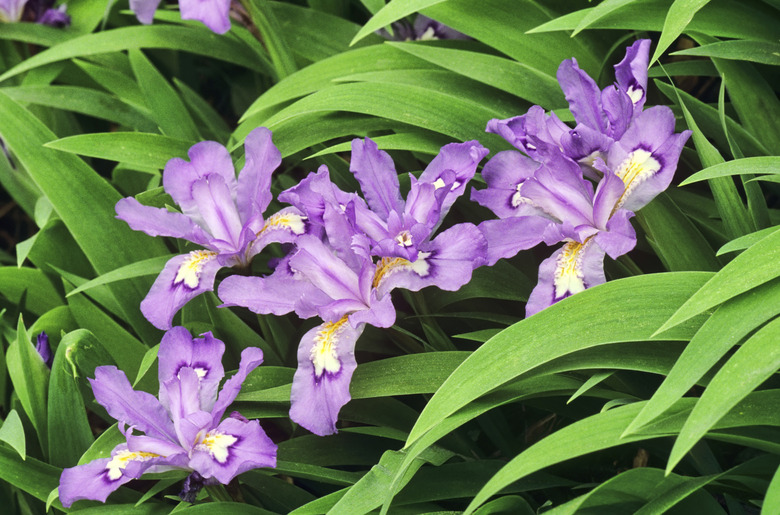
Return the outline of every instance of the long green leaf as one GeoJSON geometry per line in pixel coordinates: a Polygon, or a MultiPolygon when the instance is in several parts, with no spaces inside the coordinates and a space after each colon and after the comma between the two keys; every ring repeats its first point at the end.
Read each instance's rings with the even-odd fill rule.
{"type": "Polygon", "coordinates": [[[780,44],[775,42],[748,40],[732,40],[706,44],[698,47],[676,51],[670,55],[681,55],[702,56],[726,59],[748,61],[776,66],[780,64],[780,44]]]}
{"type": "Polygon", "coordinates": [[[163,169],[168,160],[174,157],[181,157],[186,158],[191,142],[151,133],[125,132],[109,132],[111,133],[82,134],[68,137],[48,142],[43,146],[66,152],[120,162],[141,167],[163,169]]]}
{"type": "Polygon", "coordinates": [[[432,5],[442,2],[446,0],[392,0],[376,13],[358,32],[352,40],[351,45],[356,43],[368,35],[406,16],[419,11],[432,5]]]}
{"type": "Polygon", "coordinates": [[[719,177],[723,177],[737,175],[762,174],[780,174],[780,157],[772,156],[762,156],[760,157],[751,157],[729,161],[714,165],[704,169],[690,176],[680,183],[681,187],[692,183],[719,177]]]}
{"type": "Polygon", "coordinates": [[[627,5],[637,1],[638,0],[605,0],[587,11],[573,31],[571,37],[575,37],[578,33],[594,24],[597,21],[611,13],[627,5]]]}
{"type": "Polygon", "coordinates": [[[18,413],[14,408],[7,415],[0,428],[0,441],[4,442],[11,446],[19,455],[23,460],[26,459],[26,442],[24,428],[18,413]]]}
{"type": "Polygon", "coordinates": [[[663,29],[655,51],[650,61],[651,66],[685,30],[697,12],[709,3],[709,0],[675,0],[669,9],[665,19],[663,29]]]}
{"type": "Polygon", "coordinates": [[[276,72],[277,81],[282,79],[296,71],[297,67],[295,61],[285,40],[282,36],[282,31],[279,23],[271,7],[270,3],[265,0],[249,0],[243,5],[247,6],[251,17],[259,32],[267,49],[276,72]]]}
{"type": "Polygon", "coordinates": [[[724,302],[729,299],[780,276],[780,231],[775,231],[736,257],[706,283],[688,300],[658,329],[657,334],[662,332],[724,302]]]}

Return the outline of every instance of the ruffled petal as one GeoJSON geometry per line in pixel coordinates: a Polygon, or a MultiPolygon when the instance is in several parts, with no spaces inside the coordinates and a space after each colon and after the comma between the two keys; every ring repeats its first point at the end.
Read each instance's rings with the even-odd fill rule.
{"type": "Polygon", "coordinates": [[[489,187],[483,190],[472,190],[471,199],[490,209],[501,218],[539,214],[543,213],[534,206],[532,200],[520,194],[521,185],[532,176],[543,165],[515,151],[504,151],[498,153],[487,162],[482,172],[482,176],[489,187]]]}
{"type": "Polygon", "coordinates": [[[354,346],[364,327],[363,323],[354,328],[345,317],[335,322],[326,322],[308,331],[303,337],[298,349],[298,366],[292,383],[290,416],[293,421],[317,435],[324,436],[337,432],[336,423],[340,409],[350,400],[349,386],[352,375],[357,365],[354,355],[354,346]]]}
{"type": "Polygon", "coordinates": [[[519,217],[512,217],[500,220],[487,220],[480,223],[478,227],[487,242],[487,266],[493,266],[499,259],[514,257],[519,251],[529,249],[540,243],[543,239],[544,232],[548,225],[554,223],[547,219],[536,216],[523,216],[519,217]]]}
{"type": "Polygon", "coordinates": [[[149,322],[159,329],[167,330],[171,328],[174,315],[190,300],[204,292],[213,290],[216,273],[221,267],[216,258],[216,253],[209,251],[193,251],[188,254],[175,257],[168,261],[147,295],[140,305],[141,311],[149,322]]]}
{"type": "Polygon", "coordinates": [[[223,303],[220,307],[233,306],[240,306],[245,307],[256,313],[265,314],[284,315],[295,310],[297,301],[313,286],[306,281],[297,279],[290,274],[281,272],[278,267],[275,273],[265,278],[240,276],[236,275],[225,278],[220,284],[217,294],[223,303]]]}
{"type": "Polygon", "coordinates": [[[180,213],[172,212],[164,208],[156,208],[142,205],[135,198],[129,197],[119,200],[115,207],[117,218],[126,222],[133,230],[142,231],[151,236],[166,236],[185,239],[204,246],[210,237],[196,224],[188,217],[180,213]]]}
{"type": "Polygon", "coordinates": [[[595,241],[612,259],[616,259],[620,256],[625,254],[634,248],[636,244],[636,234],[629,220],[635,214],[624,209],[620,209],[610,218],[606,225],[606,230],[602,231],[595,235],[595,241]]]}
{"type": "Polygon", "coordinates": [[[454,174],[454,180],[450,181],[444,180],[444,184],[451,182],[451,186],[441,201],[440,218],[445,216],[456,199],[464,193],[468,182],[474,175],[480,161],[490,152],[477,141],[473,140],[462,143],[450,143],[441,148],[440,152],[430,163],[419,177],[420,182],[433,184],[438,187],[444,173],[449,171],[454,174]]]}
{"type": "Polygon", "coordinates": [[[220,34],[226,33],[230,28],[229,10],[230,4],[230,0],[180,0],[179,5],[180,5],[181,17],[184,20],[196,20],[200,21],[215,33],[220,34]]]}
{"type": "Polygon", "coordinates": [[[646,98],[646,91],[648,78],[647,74],[649,63],[649,53],[651,40],[647,39],[643,39],[635,42],[626,49],[626,54],[623,60],[614,66],[616,81],[620,89],[626,92],[633,104],[635,112],[640,113],[644,105],[646,98]]]}
{"type": "Polygon", "coordinates": [[[350,165],[350,169],[359,183],[367,204],[372,211],[385,220],[391,211],[401,211],[403,207],[403,201],[399,189],[399,182],[393,161],[389,154],[378,149],[377,144],[367,137],[365,141],[357,139],[352,140],[352,151],[350,165]]]}
{"type": "Polygon", "coordinates": [[[578,124],[583,124],[606,134],[607,126],[607,120],[601,105],[601,92],[593,79],[580,69],[576,60],[573,58],[562,62],[557,71],[557,78],[566,99],[569,103],[569,108],[578,124]]]}
{"type": "Polygon", "coordinates": [[[228,185],[220,175],[214,175],[195,181],[192,186],[192,197],[197,206],[205,227],[214,239],[221,240],[228,243],[231,249],[237,251],[243,250],[241,246],[241,235],[243,228],[240,218],[228,185]]]}

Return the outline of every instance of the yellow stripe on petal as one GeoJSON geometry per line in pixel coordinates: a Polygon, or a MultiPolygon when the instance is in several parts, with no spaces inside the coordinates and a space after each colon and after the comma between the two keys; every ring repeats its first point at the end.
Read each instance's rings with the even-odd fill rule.
{"type": "Polygon", "coordinates": [[[324,372],[335,374],[339,372],[341,368],[341,363],[336,352],[338,345],[339,336],[347,321],[347,315],[335,322],[327,322],[322,325],[320,330],[315,334],[314,343],[310,352],[310,358],[315,370],[315,374],[318,378],[322,376],[324,372]]]}
{"type": "Polygon", "coordinates": [[[229,454],[229,448],[239,440],[232,435],[222,433],[218,431],[207,432],[203,438],[195,447],[196,450],[208,452],[217,462],[222,464],[227,461],[229,454]]]}
{"type": "Polygon", "coordinates": [[[557,260],[554,279],[555,299],[560,299],[580,292],[586,289],[584,282],[584,274],[582,268],[582,252],[589,243],[587,239],[585,245],[575,241],[571,241],[565,244],[557,260]]]}
{"type": "Polygon", "coordinates": [[[269,230],[283,229],[287,229],[294,234],[299,235],[305,233],[305,226],[304,221],[308,218],[294,213],[276,213],[267,219],[262,229],[257,235],[259,235],[269,230]]]}
{"type": "Polygon", "coordinates": [[[651,153],[643,149],[637,149],[629,154],[620,165],[616,171],[616,175],[622,180],[625,186],[625,191],[616,204],[615,210],[621,207],[626,199],[637,186],[650,177],[656,174],[661,169],[661,163],[654,158],[651,153]]]}
{"type": "Polygon", "coordinates": [[[400,270],[411,270],[419,276],[424,277],[428,275],[430,266],[426,259],[432,254],[428,252],[418,252],[418,258],[413,262],[403,258],[394,258],[384,257],[376,264],[376,269],[372,283],[372,288],[377,288],[385,278],[400,270]]]}
{"type": "Polygon", "coordinates": [[[113,481],[118,480],[122,475],[122,471],[130,461],[146,461],[153,458],[160,457],[162,456],[157,454],[146,452],[134,452],[127,450],[123,450],[114,455],[111,460],[107,463],[106,468],[108,471],[108,478],[113,481]]]}
{"type": "Polygon", "coordinates": [[[180,266],[172,284],[177,285],[183,282],[186,286],[192,289],[196,288],[199,284],[201,272],[204,265],[209,261],[217,257],[217,253],[212,251],[200,250],[190,252],[188,257],[180,266]]]}

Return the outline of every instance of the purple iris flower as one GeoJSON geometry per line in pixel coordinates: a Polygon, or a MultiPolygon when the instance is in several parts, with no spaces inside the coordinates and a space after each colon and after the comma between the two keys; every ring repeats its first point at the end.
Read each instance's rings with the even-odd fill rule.
{"type": "Polygon", "coordinates": [[[0,22],[8,23],[9,22],[16,22],[21,20],[25,5],[28,0],[0,0],[0,22]]]}
{"type": "Polygon", "coordinates": [[[53,356],[48,337],[47,333],[44,331],[37,336],[36,345],[36,350],[39,355],[48,368],[51,369],[53,362],[53,356]]]}
{"type": "Polygon", "coordinates": [[[615,66],[617,83],[599,92],[594,81],[578,68],[574,58],[563,62],[557,76],[578,124],[572,131],[553,114],[546,114],[540,106],[534,106],[524,115],[506,120],[493,120],[488,123],[488,132],[496,132],[530,157],[515,151],[500,152],[485,165],[482,175],[488,185],[488,189],[472,192],[472,199],[492,210],[500,219],[483,222],[480,227],[489,243],[488,265],[544,241],[548,246],[563,241],[565,245],[540,265],[538,284],[529,298],[525,312],[529,316],[570,295],[604,282],[603,260],[605,252],[613,259],[633,249],[637,238],[628,218],[670,185],[683,146],[691,131],[674,134],[674,115],[668,107],[660,105],[644,110],[649,42],[641,39],[628,48],[624,60],[615,66]]]}
{"type": "MultiPolygon", "coordinates": [[[[182,20],[195,20],[200,21],[216,34],[224,34],[231,28],[229,15],[230,0],[178,0],[182,20]]],[[[138,20],[143,24],[151,24],[160,0],[130,0],[130,8],[135,13],[138,20]]]]}
{"type": "Polygon", "coordinates": [[[273,198],[270,192],[271,174],[281,163],[281,154],[271,141],[271,132],[265,128],[257,128],[247,136],[245,145],[246,155],[245,165],[237,180],[229,153],[221,144],[209,141],[196,144],[188,151],[190,162],[175,157],[167,163],[163,175],[164,189],[181,208],[181,213],[141,205],[136,199],[127,197],[116,204],[117,218],[126,221],[134,230],[140,230],[152,236],[169,236],[186,239],[205,248],[169,259],[141,305],[141,311],[152,324],[161,329],[170,329],[174,314],[187,302],[203,292],[213,290],[216,272],[224,266],[248,267],[252,258],[271,242],[290,242],[306,231],[306,219],[296,208],[285,208],[264,220],[263,213],[273,198]]]}
{"type": "Polygon", "coordinates": [[[66,12],[67,6],[63,4],[56,8],[50,7],[44,10],[42,14],[35,19],[37,23],[54,27],[61,28],[70,26],[71,22],[71,17],[66,12]]]}
{"type": "Polygon", "coordinates": [[[475,141],[445,146],[418,179],[411,177],[411,188],[406,200],[401,197],[398,178],[391,158],[370,140],[353,140],[351,169],[361,186],[366,200],[355,194],[341,191],[330,180],[327,167],[322,168],[279,196],[305,213],[310,223],[319,229],[319,237],[312,234],[299,237],[296,241],[297,250],[279,264],[273,274],[265,278],[230,276],[220,284],[219,295],[225,304],[244,306],[258,313],[284,314],[293,311],[303,318],[318,316],[325,322],[304,335],[298,349],[298,368],[293,381],[290,416],[294,421],[318,435],[333,434],[339,409],[350,400],[349,383],[356,364],[353,348],[366,323],[378,327],[389,327],[395,322],[395,312],[389,292],[398,287],[416,291],[432,284],[446,290],[457,290],[469,281],[473,270],[486,262],[487,242],[474,224],[459,224],[433,235],[453,203],[463,192],[487,151],[475,141]]]}
{"type": "Polygon", "coordinates": [[[422,14],[418,14],[413,23],[403,20],[396,22],[392,24],[393,32],[392,36],[385,28],[376,32],[381,36],[394,41],[426,41],[444,39],[471,39],[470,37],[422,14]]]}
{"type": "Polygon", "coordinates": [[[104,502],[110,493],[129,481],[140,477],[144,472],[158,472],[177,468],[197,473],[194,478],[226,484],[239,474],[256,467],[275,467],[277,446],[267,437],[257,420],[249,421],[239,415],[222,418],[227,408],[238,394],[247,375],[262,362],[262,352],[256,348],[247,348],[242,353],[238,371],[219,388],[224,372],[221,360],[226,346],[209,332],[194,340],[184,327],[175,327],[164,335],[159,348],[159,400],[149,393],[133,390],[124,373],[112,366],[102,366],[95,369],[95,379],[89,379],[96,399],[118,422],[128,441],[113,448],[110,458],[97,459],[89,463],[64,470],[60,478],[59,497],[64,507],[70,507],[76,500],[89,499],[104,502]]]}

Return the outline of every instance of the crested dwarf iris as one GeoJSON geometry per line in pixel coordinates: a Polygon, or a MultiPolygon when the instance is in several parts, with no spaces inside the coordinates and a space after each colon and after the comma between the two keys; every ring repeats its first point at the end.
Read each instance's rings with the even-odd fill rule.
{"type": "MultiPolygon", "coordinates": [[[[201,22],[214,32],[218,34],[224,34],[231,28],[229,15],[230,7],[230,0],[179,0],[179,7],[182,20],[196,20],[201,22]]],[[[130,0],[130,9],[135,13],[138,20],[143,24],[151,24],[160,1],[161,0],[130,0]]]]}

